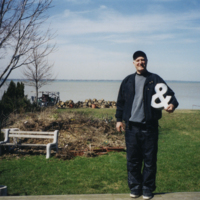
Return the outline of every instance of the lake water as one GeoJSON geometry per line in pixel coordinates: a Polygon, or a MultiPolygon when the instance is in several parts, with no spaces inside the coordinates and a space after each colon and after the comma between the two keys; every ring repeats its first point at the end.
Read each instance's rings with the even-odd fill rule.
{"type": "MultiPolygon", "coordinates": [[[[74,81],[68,81],[64,80],[60,81],[57,80],[48,85],[43,86],[39,91],[47,91],[60,92],[60,100],[64,101],[72,99],[75,102],[79,101],[83,101],[86,99],[91,99],[95,98],[98,99],[102,99],[112,101],[116,101],[121,81],[78,81],[72,80],[74,81]]],[[[167,83],[175,93],[175,95],[179,103],[179,109],[200,109],[200,82],[179,82],[167,81],[167,83]]],[[[28,98],[31,98],[31,96],[35,96],[35,92],[33,87],[27,86],[25,84],[25,94],[28,95],[28,98]]],[[[0,94],[0,95],[4,94],[2,89],[0,94]]],[[[4,89],[7,87],[5,85],[4,89]]],[[[41,94],[38,95],[41,96],[41,94]]]]}

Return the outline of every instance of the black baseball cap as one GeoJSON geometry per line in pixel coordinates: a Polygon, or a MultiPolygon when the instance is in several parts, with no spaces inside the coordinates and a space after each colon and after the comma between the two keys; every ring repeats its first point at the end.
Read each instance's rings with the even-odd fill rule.
{"type": "Polygon", "coordinates": [[[145,58],[147,58],[146,54],[142,51],[136,51],[133,55],[133,60],[134,60],[139,57],[141,56],[145,58]]]}

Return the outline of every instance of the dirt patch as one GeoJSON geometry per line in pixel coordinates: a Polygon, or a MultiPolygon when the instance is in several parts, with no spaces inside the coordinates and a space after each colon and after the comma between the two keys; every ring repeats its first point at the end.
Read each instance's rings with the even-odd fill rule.
{"type": "MultiPolygon", "coordinates": [[[[116,123],[115,120],[107,119],[95,119],[91,117],[87,117],[82,114],[78,113],[59,113],[52,110],[48,110],[38,113],[31,113],[22,115],[11,115],[7,123],[7,127],[13,127],[18,128],[23,131],[50,131],[59,130],[58,144],[59,150],[56,156],[65,159],[71,158],[77,154],[80,154],[88,156],[94,156],[98,154],[98,152],[94,150],[100,149],[103,147],[125,147],[124,133],[118,133],[115,128],[116,123]]],[[[41,143],[46,144],[53,141],[49,139],[21,139],[21,143],[25,142],[28,143],[40,144],[41,143]]]]}

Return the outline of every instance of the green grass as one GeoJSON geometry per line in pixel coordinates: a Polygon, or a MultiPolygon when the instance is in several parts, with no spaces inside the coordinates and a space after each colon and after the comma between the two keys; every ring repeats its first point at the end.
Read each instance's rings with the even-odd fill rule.
{"type": "Polygon", "coordinates": [[[61,113],[79,113],[84,115],[88,117],[98,118],[100,119],[107,118],[111,118],[115,119],[115,115],[116,109],[110,108],[93,109],[91,108],[75,108],[71,109],[60,109],[56,110],[56,112],[61,113]]]}
{"type": "Polygon", "coordinates": [[[160,130],[159,139],[158,162],[158,168],[157,179],[158,191],[162,191],[162,190],[171,192],[178,191],[200,191],[200,172],[199,174],[200,159],[200,111],[194,111],[196,110],[189,111],[185,110],[178,110],[173,114],[164,113],[163,117],[160,121],[160,130]]]}
{"type": "MultiPolygon", "coordinates": [[[[126,152],[120,153],[111,153],[107,155],[91,158],[81,157],[77,157],[71,160],[64,161],[54,157],[46,160],[44,155],[38,156],[29,156],[20,158],[4,159],[0,160],[0,185],[7,185],[9,195],[41,195],[64,194],[81,194],[104,193],[129,193],[129,189],[127,185],[126,156],[126,152]]],[[[163,117],[160,121],[159,142],[157,169],[157,188],[155,192],[159,193],[163,192],[200,191],[200,175],[199,171],[200,161],[200,111],[194,110],[177,110],[174,114],[170,114],[163,112],[163,117]]],[[[108,111],[108,117],[114,117],[115,109],[89,109],[86,111],[77,109],[84,114],[102,118],[108,111]]],[[[58,112],[69,112],[67,110],[58,112]]],[[[76,112],[71,110],[70,112],[76,112]]]]}
{"type": "Polygon", "coordinates": [[[64,161],[53,158],[46,160],[44,156],[32,156],[21,159],[3,160],[0,167],[1,177],[0,184],[7,185],[9,195],[42,195],[49,194],[47,195],[60,194],[77,194],[104,193],[127,192],[126,175],[126,170],[125,153],[112,153],[107,155],[95,157],[94,158],[78,157],[72,160],[68,160],[64,161]]]}

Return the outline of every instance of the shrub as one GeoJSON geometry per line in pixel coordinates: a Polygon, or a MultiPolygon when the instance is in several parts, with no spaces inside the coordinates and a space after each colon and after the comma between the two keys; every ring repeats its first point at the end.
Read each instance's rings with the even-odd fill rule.
{"type": "Polygon", "coordinates": [[[5,91],[0,102],[0,109],[1,113],[0,114],[2,119],[2,116],[5,116],[14,111],[17,112],[18,112],[23,109],[24,110],[26,111],[30,109],[31,108],[31,104],[29,100],[24,96],[24,84],[19,82],[17,82],[17,86],[13,81],[11,81],[6,92],[5,91]]]}

